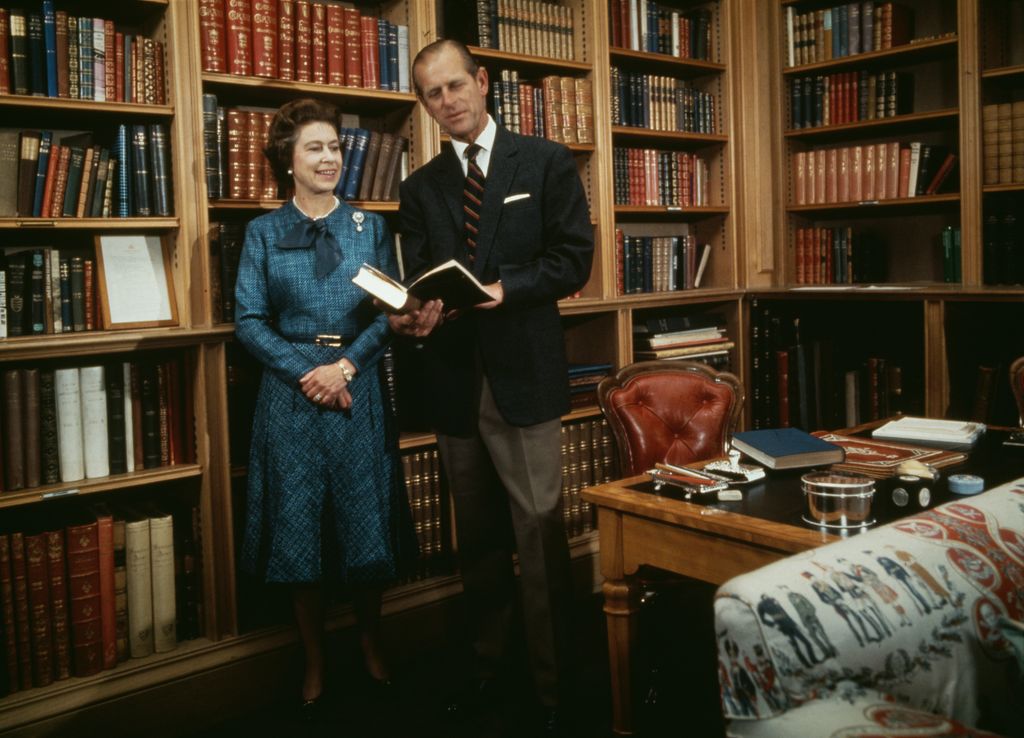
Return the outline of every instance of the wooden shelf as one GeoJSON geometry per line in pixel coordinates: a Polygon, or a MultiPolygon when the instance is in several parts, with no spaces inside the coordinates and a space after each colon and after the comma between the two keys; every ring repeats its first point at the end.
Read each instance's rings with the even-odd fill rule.
{"type": "Polygon", "coordinates": [[[751,290],[746,293],[746,297],[828,300],[880,300],[919,301],[940,299],[945,302],[954,301],[1019,301],[1024,293],[1024,287],[998,286],[965,287],[961,284],[930,282],[905,282],[878,285],[875,289],[865,285],[851,286],[846,290],[828,285],[789,285],[751,290]]]}
{"type": "Polygon", "coordinates": [[[882,66],[904,65],[942,58],[955,58],[955,51],[959,41],[955,34],[934,39],[902,45],[894,48],[868,52],[785,68],[781,71],[785,76],[798,75],[844,69],[855,66],[859,68],[876,68],[882,66]]]}
{"type": "Polygon", "coordinates": [[[357,87],[347,87],[297,81],[204,72],[201,78],[204,88],[227,95],[222,99],[218,96],[218,103],[222,105],[241,104],[252,104],[256,101],[275,106],[305,94],[334,101],[339,104],[364,110],[387,111],[415,105],[416,97],[412,92],[399,92],[357,87]]]}
{"type": "MultiPolygon", "coordinates": [[[[490,60],[520,67],[525,67],[557,73],[561,72],[566,76],[581,72],[590,72],[593,66],[589,63],[513,53],[475,46],[468,46],[470,53],[479,60],[490,60]]],[[[491,84],[496,83],[495,75],[491,74],[491,84]]],[[[495,72],[498,70],[488,68],[489,73],[495,72]]]]}
{"type": "Polygon", "coordinates": [[[638,206],[616,205],[614,209],[616,217],[625,216],[638,216],[652,218],[673,218],[689,221],[728,214],[731,209],[727,206],[679,207],[675,206],[638,206]]]}
{"type": "Polygon", "coordinates": [[[130,230],[134,231],[171,230],[179,227],[179,219],[175,217],[141,217],[119,218],[63,218],[0,217],[0,229],[23,229],[46,230],[50,229],[102,231],[111,230],[130,230]]]}
{"type": "Polygon", "coordinates": [[[637,51],[616,47],[610,47],[609,54],[613,63],[618,62],[631,68],[642,66],[648,68],[654,67],[660,71],[674,76],[688,78],[700,76],[720,74],[726,71],[726,64],[702,60],[677,57],[662,53],[637,51]]]}
{"type": "MultiPolygon", "coordinates": [[[[221,199],[209,201],[209,210],[214,213],[225,211],[245,211],[262,210],[267,211],[274,210],[284,204],[285,200],[268,199],[264,200],[229,200],[221,199]]],[[[343,201],[355,208],[374,212],[389,213],[398,211],[399,203],[395,201],[354,201],[343,201]]]]}
{"type": "Polygon", "coordinates": [[[18,507],[54,500],[76,497],[122,489],[133,488],[200,477],[204,471],[199,464],[181,464],[172,466],[165,466],[123,474],[19,490],[0,495],[0,509],[18,507]]]}
{"type": "Polygon", "coordinates": [[[619,140],[634,140],[697,144],[702,145],[726,143],[729,137],[724,134],[710,134],[680,131],[661,131],[629,126],[612,126],[612,135],[619,140]]]}
{"type": "Polygon", "coordinates": [[[982,78],[986,80],[990,80],[1014,82],[1024,79],[1024,65],[1017,65],[1013,66],[1001,67],[983,70],[982,74],[982,78]]]}
{"type": "Polygon", "coordinates": [[[803,205],[791,205],[786,208],[787,212],[799,214],[803,213],[824,214],[830,213],[843,214],[848,214],[852,213],[877,215],[888,214],[898,215],[906,211],[917,209],[926,209],[960,202],[960,193],[948,193],[935,195],[872,201],[803,205]]]}
{"type": "Polygon", "coordinates": [[[114,115],[129,115],[135,117],[144,117],[166,119],[173,117],[175,111],[173,105],[155,105],[112,101],[104,102],[66,98],[54,98],[19,95],[0,95],[0,109],[15,110],[27,110],[72,112],[76,115],[87,114],[114,115]]]}
{"type": "Polygon", "coordinates": [[[879,118],[838,125],[821,126],[787,130],[784,135],[791,140],[820,140],[837,138],[850,139],[850,135],[877,136],[892,133],[901,133],[913,131],[924,131],[955,126],[959,119],[959,110],[955,108],[900,115],[886,118],[879,118]]]}
{"type": "Polygon", "coordinates": [[[194,328],[169,328],[161,327],[144,329],[103,331],[90,331],[50,335],[44,334],[0,339],[0,346],[4,361],[26,361],[47,359],[56,357],[87,356],[102,353],[124,353],[141,350],[151,350],[186,347],[209,342],[220,342],[234,333],[233,324],[210,329],[194,328]]]}
{"type": "Polygon", "coordinates": [[[1010,183],[1008,184],[994,184],[984,185],[982,189],[983,193],[987,194],[992,193],[1024,192],[1024,183],[1010,183]]]}

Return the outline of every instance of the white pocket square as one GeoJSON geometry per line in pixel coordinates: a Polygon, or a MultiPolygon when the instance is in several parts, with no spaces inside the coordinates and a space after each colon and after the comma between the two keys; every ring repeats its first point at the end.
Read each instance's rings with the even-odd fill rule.
{"type": "Polygon", "coordinates": [[[505,198],[503,202],[505,204],[530,197],[530,193],[521,193],[519,194],[511,195],[505,198]]]}

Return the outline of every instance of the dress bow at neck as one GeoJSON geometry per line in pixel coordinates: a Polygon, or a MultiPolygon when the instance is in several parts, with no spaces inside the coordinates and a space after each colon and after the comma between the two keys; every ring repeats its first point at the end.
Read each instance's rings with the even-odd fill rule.
{"type": "Polygon", "coordinates": [[[341,247],[337,240],[327,227],[327,217],[316,219],[305,218],[296,224],[283,238],[278,244],[278,248],[293,249],[314,247],[316,258],[316,278],[322,279],[331,273],[340,264],[342,257],[341,247]]]}

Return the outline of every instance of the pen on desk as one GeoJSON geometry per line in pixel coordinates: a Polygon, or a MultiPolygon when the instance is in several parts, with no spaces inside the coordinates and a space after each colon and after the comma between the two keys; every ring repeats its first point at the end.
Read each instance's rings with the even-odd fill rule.
{"type": "Polygon", "coordinates": [[[675,474],[689,475],[713,482],[724,481],[729,481],[728,479],[719,475],[703,470],[698,470],[687,467],[682,467],[664,463],[656,463],[655,468],[675,474]]]}

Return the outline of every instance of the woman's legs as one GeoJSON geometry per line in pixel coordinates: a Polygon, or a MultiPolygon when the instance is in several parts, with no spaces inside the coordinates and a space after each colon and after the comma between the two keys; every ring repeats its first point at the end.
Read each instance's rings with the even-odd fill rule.
{"type": "Polygon", "coordinates": [[[302,699],[306,701],[318,698],[323,691],[324,671],[324,619],[322,590],[319,584],[312,585],[297,585],[293,590],[293,608],[305,655],[305,667],[302,691],[302,699]]]}
{"type": "Polygon", "coordinates": [[[382,592],[381,588],[361,587],[353,591],[352,600],[360,635],[360,643],[367,672],[374,679],[380,681],[388,679],[390,675],[385,656],[382,650],[380,632],[382,592]]]}

